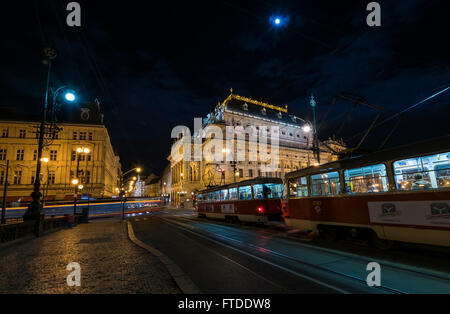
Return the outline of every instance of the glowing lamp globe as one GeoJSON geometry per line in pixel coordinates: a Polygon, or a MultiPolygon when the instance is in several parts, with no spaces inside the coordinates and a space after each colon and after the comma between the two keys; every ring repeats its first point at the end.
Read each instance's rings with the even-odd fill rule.
{"type": "Polygon", "coordinates": [[[65,97],[66,100],[71,102],[75,101],[76,97],[74,93],[70,92],[67,92],[64,97],[65,97]]]}

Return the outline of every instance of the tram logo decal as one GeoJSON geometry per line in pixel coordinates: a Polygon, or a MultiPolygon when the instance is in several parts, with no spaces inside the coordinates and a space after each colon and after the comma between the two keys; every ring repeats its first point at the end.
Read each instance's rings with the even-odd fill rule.
{"type": "Polygon", "coordinates": [[[446,203],[431,203],[430,206],[431,215],[427,215],[426,219],[435,219],[444,218],[450,219],[450,205],[446,203]]]}
{"type": "Polygon", "coordinates": [[[395,204],[391,203],[383,203],[381,207],[381,215],[380,213],[379,217],[393,217],[401,215],[401,211],[397,211],[395,204]]]}

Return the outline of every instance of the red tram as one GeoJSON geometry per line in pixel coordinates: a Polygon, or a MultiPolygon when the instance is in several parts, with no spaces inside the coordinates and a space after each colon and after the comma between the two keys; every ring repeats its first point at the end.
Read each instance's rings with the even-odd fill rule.
{"type": "Polygon", "coordinates": [[[252,222],[264,223],[272,219],[281,218],[281,198],[283,197],[284,187],[282,180],[277,178],[258,178],[247,180],[208,189],[198,192],[198,196],[197,208],[199,217],[205,217],[235,221],[252,222]]]}
{"type": "Polygon", "coordinates": [[[442,138],[382,151],[366,155],[333,162],[292,172],[286,175],[287,192],[288,196],[287,205],[283,216],[287,225],[306,230],[319,231],[334,237],[340,234],[369,236],[377,247],[390,247],[395,241],[444,246],[450,246],[450,135],[442,138]]]}

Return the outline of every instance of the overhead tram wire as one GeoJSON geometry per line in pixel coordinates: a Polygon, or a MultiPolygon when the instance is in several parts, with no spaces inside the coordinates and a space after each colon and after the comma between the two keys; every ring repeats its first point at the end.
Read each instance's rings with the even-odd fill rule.
{"type": "MultiPolygon", "coordinates": [[[[378,123],[374,126],[374,129],[398,117],[400,118],[406,113],[424,103],[445,92],[450,89],[450,86],[447,86],[447,87],[432,95],[402,110],[401,111],[394,114],[382,121],[378,123]]],[[[344,141],[346,142],[350,141],[356,137],[357,137],[364,133],[365,132],[359,132],[348,138],[344,141]]]]}

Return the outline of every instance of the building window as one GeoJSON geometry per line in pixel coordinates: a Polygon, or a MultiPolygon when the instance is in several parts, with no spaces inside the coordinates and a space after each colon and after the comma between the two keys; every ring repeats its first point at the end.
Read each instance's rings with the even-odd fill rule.
{"type": "Polygon", "coordinates": [[[57,159],[57,151],[55,150],[51,150],[50,153],[50,160],[52,161],[56,161],[57,159]]]}
{"type": "Polygon", "coordinates": [[[53,139],[58,139],[59,135],[58,131],[53,131],[52,136],[53,139]]]}
{"type": "Polygon", "coordinates": [[[7,129],[3,129],[2,132],[2,138],[7,138],[9,135],[9,129],[5,128],[7,129]]]}
{"type": "Polygon", "coordinates": [[[89,132],[89,140],[93,140],[93,133],[91,132],[89,132]]]}
{"type": "Polygon", "coordinates": [[[55,184],[55,173],[54,171],[50,171],[48,174],[48,184],[55,184]]]}
{"type": "Polygon", "coordinates": [[[33,155],[33,161],[36,161],[37,159],[37,150],[34,150],[33,155]]]}
{"type": "Polygon", "coordinates": [[[282,134],[283,135],[287,134],[283,131],[282,134]]]}
{"type": "Polygon", "coordinates": [[[17,149],[17,153],[16,160],[18,160],[23,161],[24,157],[24,149],[19,149],[18,151],[17,149]]]}
{"type": "Polygon", "coordinates": [[[82,140],[86,140],[86,134],[88,133],[84,132],[79,132],[79,139],[82,140]]]}
{"type": "Polygon", "coordinates": [[[73,140],[77,140],[77,133],[75,130],[73,133],[73,140]]]}
{"type": "Polygon", "coordinates": [[[7,153],[7,149],[0,149],[0,160],[6,160],[7,153]]]}
{"type": "Polygon", "coordinates": [[[248,172],[249,170],[249,175],[248,175],[251,179],[253,176],[253,169],[249,169],[248,172]]]}
{"type": "Polygon", "coordinates": [[[21,129],[19,134],[19,138],[25,138],[26,136],[26,131],[27,130],[21,129]]]}
{"type": "Polygon", "coordinates": [[[261,177],[262,175],[261,170],[258,170],[258,177],[261,177]]]}
{"type": "Polygon", "coordinates": [[[89,170],[87,171],[86,172],[86,178],[85,182],[86,184],[91,182],[90,181],[91,174],[89,170]]]}
{"type": "Polygon", "coordinates": [[[23,171],[14,171],[14,184],[19,185],[17,184],[21,184],[22,172],[23,171]]]}
{"type": "Polygon", "coordinates": [[[5,171],[4,170],[0,170],[0,184],[4,184],[5,171]]]}
{"type": "Polygon", "coordinates": [[[76,160],[76,151],[72,151],[71,160],[74,161],[76,160]]]}
{"type": "Polygon", "coordinates": [[[90,153],[88,154],[87,155],[87,161],[91,161],[91,153],[90,153]]]}
{"type": "Polygon", "coordinates": [[[239,170],[239,178],[243,178],[243,169],[239,169],[238,172],[239,170]]]}

